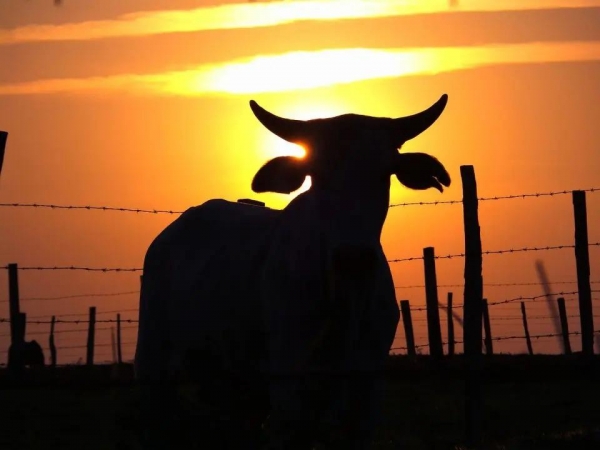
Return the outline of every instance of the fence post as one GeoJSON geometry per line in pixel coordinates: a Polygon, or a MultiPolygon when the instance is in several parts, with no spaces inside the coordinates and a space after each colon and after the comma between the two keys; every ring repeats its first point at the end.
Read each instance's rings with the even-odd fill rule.
{"type": "Polygon", "coordinates": [[[575,230],[575,252],[577,272],[577,277],[581,331],[582,353],[587,356],[593,355],[594,351],[594,330],[590,280],[590,269],[588,239],[587,223],[586,200],[585,191],[573,191],[572,196],[574,208],[575,230]]]}
{"type": "Polygon", "coordinates": [[[557,300],[560,318],[563,341],[564,354],[571,354],[571,348],[570,344],[568,323],[565,302],[564,298],[560,297],[557,300]]]}
{"type": "Polygon", "coordinates": [[[51,368],[55,368],[57,363],[56,358],[56,348],[54,340],[54,333],[56,317],[53,315],[51,319],[50,333],[49,342],[50,355],[51,363],[51,368]]]}
{"type": "Polygon", "coordinates": [[[428,247],[423,249],[425,279],[426,301],[427,323],[430,354],[433,358],[441,358],[443,355],[443,350],[440,325],[437,285],[435,262],[435,255],[433,247],[428,247]]]}
{"type": "Polygon", "coordinates": [[[8,264],[9,288],[9,315],[10,323],[11,345],[21,342],[22,335],[19,331],[19,323],[18,325],[20,309],[18,277],[18,266],[16,263],[8,264]]]}
{"type": "Polygon", "coordinates": [[[5,152],[6,145],[8,134],[6,131],[0,131],[0,175],[1,175],[3,163],[5,152]]]}
{"type": "Polygon", "coordinates": [[[20,312],[18,316],[18,327],[20,338],[19,338],[21,342],[24,342],[25,340],[26,333],[27,317],[26,313],[22,313],[20,312]]]}
{"type": "Polygon", "coordinates": [[[86,364],[91,367],[94,363],[94,353],[95,331],[96,307],[89,307],[89,325],[88,329],[87,350],[87,355],[86,364]]]}
{"type": "Polygon", "coordinates": [[[493,355],[493,345],[489,312],[488,304],[487,299],[482,299],[482,307],[483,325],[485,333],[485,340],[484,338],[486,353],[488,355],[493,355]]]}
{"type": "Polygon", "coordinates": [[[533,355],[533,352],[531,340],[529,332],[527,319],[526,312],[526,307],[524,302],[521,302],[521,308],[523,324],[525,335],[528,351],[529,355],[533,355]]]}
{"type": "Polygon", "coordinates": [[[410,356],[415,356],[416,352],[414,336],[409,300],[401,300],[400,304],[401,308],[401,313],[405,332],[405,336],[407,345],[407,354],[410,356]]]}
{"type": "Polygon", "coordinates": [[[464,337],[464,348],[466,368],[465,387],[465,397],[466,439],[468,447],[478,447],[481,441],[481,430],[483,409],[482,400],[481,383],[482,355],[481,351],[482,331],[482,310],[483,288],[482,265],[482,250],[478,212],[477,185],[473,166],[461,166],[460,171],[462,180],[465,245],[465,266],[464,275],[465,279],[464,298],[464,325],[463,329],[464,337]]]}
{"type": "Polygon", "coordinates": [[[452,310],[453,306],[453,293],[448,291],[447,298],[447,314],[448,336],[448,355],[453,357],[454,353],[455,343],[454,330],[454,326],[452,310]]]}
{"type": "Polygon", "coordinates": [[[116,345],[115,328],[111,326],[110,332],[111,330],[111,345],[112,359],[112,363],[115,364],[117,363],[117,354],[116,345]]]}
{"type": "Polygon", "coordinates": [[[121,329],[121,322],[120,313],[118,313],[117,316],[117,349],[118,365],[122,364],[122,360],[121,329]]]}

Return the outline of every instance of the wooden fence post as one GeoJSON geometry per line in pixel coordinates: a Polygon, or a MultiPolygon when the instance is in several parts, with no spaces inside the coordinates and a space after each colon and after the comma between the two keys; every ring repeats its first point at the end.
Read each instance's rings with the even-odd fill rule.
{"type": "Polygon", "coordinates": [[[122,354],[121,333],[121,318],[119,312],[117,315],[117,349],[118,365],[122,364],[122,354]]]}
{"type": "Polygon", "coordinates": [[[564,298],[560,297],[557,300],[560,318],[562,332],[564,353],[566,354],[570,354],[572,353],[570,344],[569,331],[567,316],[565,302],[564,298]]]}
{"type": "Polygon", "coordinates": [[[427,321],[428,335],[430,354],[433,358],[441,358],[443,355],[443,348],[441,336],[437,284],[435,262],[435,255],[433,247],[428,247],[423,249],[424,268],[425,276],[426,303],[427,321]]]}
{"type": "Polygon", "coordinates": [[[115,364],[117,363],[117,357],[116,342],[115,331],[114,327],[111,327],[111,345],[112,359],[112,363],[115,364]]]}
{"type": "Polygon", "coordinates": [[[401,300],[400,304],[401,308],[401,313],[405,332],[405,336],[407,345],[407,354],[410,356],[415,356],[416,352],[414,336],[411,314],[409,300],[401,300]]]}
{"type": "Polygon", "coordinates": [[[577,278],[581,331],[582,353],[587,356],[593,355],[594,351],[594,330],[590,280],[590,267],[588,242],[587,219],[585,191],[573,191],[572,196],[574,209],[575,229],[575,252],[577,272],[577,278]]]}
{"type": "Polygon", "coordinates": [[[86,364],[91,367],[94,363],[94,354],[95,332],[96,311],[96,307],[89,307],[89,325],[88,329],[87,350],[87,355],[86,364]]]}
{"type": "Polygon", "coordinates": [[[57,359],[56,348],[54,340],[54,334],[56,318],[53,314],[51,320],[50,333],[49,342],[50,356],[51,364],[50,364],[52,368],[55,368],[57,363],[57,359]]]}
{"type": "Polygon", "coordinates": [[[526,307],[524,302],[521,302],[521,308],[523,324],[526,341],[527,346],[529,355],[533,355],[533,352],[531,340],[529,332],[527,319],[526,312],[526,307]]]}
{"type": "Polygon", "coordinates": [[[10,323],[11,345],[21,342],[22,335],[19,330],[19,324],[20,304],[19,297],[18,274],[18,266],[16,263],[8,264],[9,288],[9,315],[10,323]]]}
{"type": "Polygon", "coordinates": [[[0,131],[0,175],[1,175],[4,158],[6,145],[8,134],[6,131],[0,131]]]}
{"type": "Polygon", "coordinates": [[[489,313],[489,311],[487,299],[483,299],[482,307],[483,325],[485,334],[484,335],[484,340],[486,352],[487,355],[493,355],[493,343],[489,313]]]}
{"type": "Polygon", "coordinates": [[[455,345],[454,326],[452,309],[453,307],[453,293],[448,291],[447,298],[447,314],[448,336],[448,355],[453,357],[454,353],[455,345]]]}
{"type": "Polygon", "coordinates": [[[26,333],[27,317],[26,313],[24,313],[20,312],[18,316],[18,328],[20,335],[20,342],[24,342],[25,340],[26,333]]]}
{"type": "Polygon", "coordinates": [[[481,347],[482,337],[482,310],[483,288],[482,265],[482,248],[478,215],[478,204],[476,178],[473,166],[461,166],[460,171],[462,180],[465,245],[465,265],[464,274],[465,278],[464,299],[464,325],[463,329],[464,337],[464,348],[466,368],[465,387],[465,397],[466,439],[468,447],[478,447],[481,441],[483,406],[482,402],[481,381],[482,359],[481,347]]]}

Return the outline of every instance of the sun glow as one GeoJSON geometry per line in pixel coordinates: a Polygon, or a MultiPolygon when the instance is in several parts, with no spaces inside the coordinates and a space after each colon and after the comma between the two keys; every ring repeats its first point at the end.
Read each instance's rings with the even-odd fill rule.
{"type": "MultiPolygon", "coordinates": [[[[129,94],[186,96],[225,95],[242,95],[298,91],[369,80],[407,76],[428,75],[500,64],[567,62],[600,60],[600,42],[572,42],[534,43],[483,46],[479,47],[448,47],[381,49],[354,48],[296,52],[268,55],[216,64],[201,65],[183,70],[150,74],[127,74],[102,77],[50,79],[0,84],[0,95],[13,95],[70,92],[125,92],[129,94]]],[[[321,111],[311,110],[307,118],[314,118],[321,115],[321,111]]]]}
{"type": "Polygon", "coordinates": [[[275,56],[261,56],[241,62],[231,63],[221,67],[199,80],[204,85],[208,85],[212,91],[236,94],[247,94],[259,92],[276,92],[294,89],[307,89],[336,84],[347,83],[378,77],[397,76],[418,72],[422,67],[421,59],[418,52],[395,53],[385,50],[355,48],[355,49],[328,50],[309,52],[291,52],[275,56]]]}

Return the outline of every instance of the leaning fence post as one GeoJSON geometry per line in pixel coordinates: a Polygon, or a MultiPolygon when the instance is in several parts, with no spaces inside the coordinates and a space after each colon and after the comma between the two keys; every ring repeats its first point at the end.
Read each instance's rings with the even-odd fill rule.
{"type": "Polygon", "coordinates": [[[581,331],[582,353],[587,356],[593,355],[594,351],[594,329],[590,279],[590,267],[588,242],[587,219],[585,191],[573,191],[572,196],[574,209],[575,229],[575,250],[579,304],[581,331]]]}
{"type": "Polygon", "coordinates": [[[118,365],[122,364],[122,355],[121,334],[121,318],[119,312],[117,315],[117,349],[118,365]]]}
{"type": "Polygon", "coordinates": [[[410,356],[415,356],[416,352],[414,336],[411,314],[410,305],[408,300],[401,300],[400,304],[401,308],[401,314],[403,321],[407,346],[407,354],[410,356]]]}
{"type": "Polygon", "coordinates": [[[454,355],[455,340],[454,333],[454,326],[452,310],[453,308],[453,293],[448,291],[447,298],[447,314],[448,336],[448,355],[450,356],[454,355]]]}
{"type": "Polygon", "coordinates": [[[19,297],[18,274],[18,266],[16,263],[8,264],[9,288],[9,314],[10,324],[11,344],[13,345],[21,341],[22,335],[19,329],[19,322],[20,304],[19,297]]]}
{"type": "Polygon", "coordinates": [[[482,402],[481,383],[482,355],[481,351],[482,331],[482,310],[483,288],[482,265],[482,250],[478,212],[477,185],[473,166],[461,166],[460,171],[462,180],[465,245],[465,266],[464,275],[465,279],[464,296],[464,348],[466,368],[465,387],[466,441],[468,446],[474,447],[479,445],[481,441],[481,431],[483,408],[482,402]]]}
{"type": "Polygon", "coordinates": [[[443,350],[440,325],[437,285],[435,262],[435,255],[433,247],[428,247],[423,249],[424,268],[425,276],[426,303],[427,321],[428,335],[430,354],[433,358],[441,358],[443,355],[443,350]]]}
{"type": "Polygon", "coordinates": [[[87,350],[87,355],[86,364],[91,367],[94,363],[94,353],[95,331],[96,307],[89,307],[89,325],[88,329],[87,350]]]}
{"type": "Polygon", "coordinates": [[[571,354],[571,349],[569,335],[569,330],[566,309],[565,302],[564,298],[560,297],[557,300],[560,318],[561,326],[563,340],[564,346],[563,344],[565,354],[571,354]]]}
{"type": "Polygon", "coordinates": [[[55,368],[57,363],[56,358],[56,348],[54,340],[54,334],[56,318],[53,314],[51,321],[50,331],[49,342],[50,355],[51,363],[51,368],[55,368]]]}
{"type": "Polygon", "coordinates": [[[493,355],[493,346],[491,328],[488,304],[487,299],[483,299],[482,302],[483,325],[485,333],[485,346],[487,355],[493,355]]]}
{"type": "Polygon", "coordinates": [[[526,312],[526,307],[524,302],[521,302],[521,308],[523,324],[526,341],[529,355],[533,355],[533,352],[531,340],[529,332],[527,319],[526,312]]]}
{"type": "Polygon", "coordinates": [[[1,175],[4,158],[6,145],[8,134],[6,131],[0,131],[0,175],[1,175]]]}

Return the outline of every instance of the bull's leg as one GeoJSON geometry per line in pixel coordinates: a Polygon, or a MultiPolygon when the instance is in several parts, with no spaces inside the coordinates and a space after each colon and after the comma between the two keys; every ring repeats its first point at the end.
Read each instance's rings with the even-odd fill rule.
{"type": "Polygon", "coordinates": [[[141,292],[140,309],[140,320],[138,332],[138,339],[135,358],[135,370],[140,390],[140,427],[139,431],[141,445],[144,450],[164,449],[172,447],[174,437],[173,428],[173,412],[175,408],[175,396],[176,392],[175,379],[169,371],[169,360],[172,350],[169,338],[167,306],[166,301],[169,297],[167,280],[162,276],[163,272],[160,266],[155,268],[145,267],[141,292]]]}
{"type": "Polygon", "coordinates": [[[360,350],[369,344],[360,341],[369,337],[368,329],[369,325],[368,316],[373,294],[377,256],[375,252],[359,247],[340,247],[333,253],[330,274],[330,300],[333,306],[331,335],[327,341],[336,347],[331,353],[339,355],[335,366],[340,370],[340,377],[335,384],[336,395],[332,396],[328,406],[332,424],[330,436],[330,447],[361,450],[369,448],[381,401],[382,374],[371,372],[374,368],[372,355],[360,350]]]}
{"type": "Polygon", "coordinates": [[[157,370],[149,373],[144,371],[139,377],[140,397],[140,441],[144,450],[156,450],[168,448],[181,437],[175,434],[174,420],[174,413],[176,409],[176,379],[170,376],[166,370],[157,370]]]}
{"type": "Polygon", "coordinates": [[[340,419],[335,425],[329,437],[328,449],[364,450],[369,449],[372,442],[375,428],[379,421],[382,399],[383,380],[366,373],[363,375],[359,374],[343,383],[341,398],[343,399],[341,408],[333,408],[341,413],[340,419]]]}
{"type": "Polygon", "coordinates": [[[193,415],[191,433],[193,441],[201,448],[252,450],[262,448],[262,425],[268,412],[269,404],[266,384],[259,378],[247,370],[225,370],[220,357],[209,348],[200,348],[190,352],[186,361],[186,372],[196,389],[195,394],[191,399],[188,395],[188,414],[193,415]]]}
{"type": "Polygon", "coordinates": [[[298,379],[293,376],[288,377],[284,375],[273,377],[270,385],[271,413],[267,422],[268,450],[307,450],[312,449],[318,434],[318,416],[317,412],[319,403],[320,385],[319,380],[313,377],[298,379]]]}

